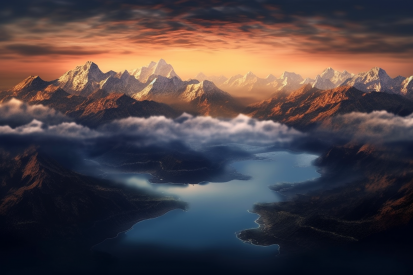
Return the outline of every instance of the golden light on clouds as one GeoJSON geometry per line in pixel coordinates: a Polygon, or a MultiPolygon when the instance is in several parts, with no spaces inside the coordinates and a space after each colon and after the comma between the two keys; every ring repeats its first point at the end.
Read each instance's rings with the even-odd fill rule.
{"type": "Polygon", "coordinates": [[[68,70],[89,60],[95,61],[103,71],[113,70],[118,71],[140,67],[162,58],[174,66],[176,72],[184,79],[193,77],[200,72],[210,75],[224,75],[228,77],[250,71],[263,78],[269,74],[279,75],[284,71],[293,71],[305,77],[314,77],[327,67],[358,73],[379,65],[392,76],[402,75],[406,76],[413,75],[413,68],[410,64],[413,60],[413,27],[410,13],[393,7],[383,8],[379,2],[368,10],[351,0],[345,5],[328,5],[320,9],[321,3],[317,8],[305,1],[275,3],[264,1],[214,1],[206,3],[202,1],[150,1],[132,4],[128,1],[102,2],[86,5],[81,1],[49,1],[41,3],[27,2],[25,7],[10,2],[2,9],[0,25],[0,60],[2,64],[0,71],[0,85],[2,89],[11,86],[29,74],[36,74],[47,80],[55,79],[68,70]]]}

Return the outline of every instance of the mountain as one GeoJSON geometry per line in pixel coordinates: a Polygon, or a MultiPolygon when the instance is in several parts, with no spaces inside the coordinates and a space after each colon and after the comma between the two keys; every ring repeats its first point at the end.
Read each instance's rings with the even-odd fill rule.
{"type": "Polygon", "coordinates": [[[147,82],[157,76],[162,76],[170,78],[174,77],[179,78],[174,71],[171,65],[167,64],[162,58],[158,63],[152,62],[149,66],[134,70],[130,74],[128,71],[118,72],[111,71],[103,73],[96,64],[90,61],[86,62],[83,66],[78,66],[74,69],[70,70],[56,80],[48,82],[42,80],[38,77],[31,76],[13,88],[13,92],[18,91],[28,91],[29,88],[32,92],[42,90],[50,85],[59,87],[70,94],[86,97],[98,90],[102,89],[110,93],[123,93],[130,95],[137,93],[147,86],[147,82]]]}
{"type": "MultiPolygon", "coordinates": [[[[322,90],[335,88],[342,84],[346,80],[354,76],[354,75],[346,71],[340,72],[329,67],[314,79],[309,78],[303,79],[300,75],[293,72],[283,72],[279,78],[277,78],[271,74],[264,78],[259,78],[250,72],[243,76],[241,75],[236,75],[230,78],[222,84],[218,85],[220,88],[233,94],[241,94],[245,96],[252,95],[264,97],[278,93],[290,93],[305,84],[310,84],[315,88],[322,89],[322,90]]],[[[203,78],[202,74],[197,78],[203,78]]]]}
{"type": "Polygon", "coordinates": [[[352,86],[364,92],[378,92],[393,93],[400,94],[400,87],[402,83],[405,79],[404,77],[397,77],[393,79],[386,73],[386,71],[378,67],[375,67],[368,71],[360,73],[347,80],[340,85],[343,86],[352,86]]]}
{"type": "Polygon", "coordinates": [[[253,104],[247,107],[244,112],[258,119],[272,119],[300,129],[306,129],[332,116],[353,112],[363,112],[367,113],[377,110],[385,110],[389,112],[404,116],[413,112],[413,102],[400,95],[384,93],[365,93],[353,87],[345,86],[327,90],[321,90],[313,88],[311,83],[303,86],[299,89],[289,94],[280,94],[259,103],[253,104]]]}
{"type": "Polygon", "coordinates": [[[235,92],[250,92],[255,89],[263,86],[266,84],[266,80],[258,77],[254,74],[251,72],[249,72],[243,76],[237,75],[232,77],[222,84],[222,88],[227,90],[231,90],[235,92]]]}
{"type": "Polygon", "coordinates": [[[188,102],[194,109],[192,110],[201,113],[204,115],[217,116],[224,116],[229,117],[238,115],[237,109],[239,109],[238,103],[233,99],[231,95],[219,89],[212,81],[205,80],[203,82],[197,83],[187,85],[185,91],[178,97],[184,102],[188,102]]]}
{"type": "Polygon", "coordinates": [[[315,88],[323,90],[332,89],[336,87],[336,85],[328,79],[325,79],[319,75],[317,75],[317,76],[312,84],[312,87],[315,88]]]}
{"type": "Polygon", "coordinates": [[[303,194],[291,200],[275,203],[260,203],[255,205],[252,211],[261,217],[257,220],[259,228],[245,230],[237,235],[243,240],[258,245],[269,245],[276,244],[280,245],[282,254],[291,253],[301,253],[305,250],[309,250],[311,256],[316,248],[333,246],[335,250],[339,244],[355,244],[354,251],[360,251],[364,241],[368,248],[364,251],[371,251],[373,242],[375,248],[386,245],[390,249],[396,247],[398,251],[401,247],[407,249],[403,253],[410,251],[409,241],[405,246],[395,245],[396,241],[404,243],[410,238],[412,227],[413,214],[412,210],[413,190],[411,156],[405,154],[405,145],[400,144],[387,147],[380,147],[369,144],[358,144],[353,141],[343,146],[336,145],[322,153],[316,162],[322,177],[303,183],[287,184],[279,192],[283,193],[287,192],[303,194]],[[317,189],[309,192],[305,188],[311,185],[317,189]],[[336,183],[343,180],[341,184],[336,183]]]}
{"type": "Polygon", "coordinates": [[[116,74],[114,71],[110,71],[104,74],[94,62],[88,61],[82,66],[78,66],[74,69],[67,72],[54,82],[55,85],[58,86],[67,92],[71,94],[83,96],[88,96],[96,90],[100,88],[99,83],[107,78],[116,74]]]}
{"type": "Polygon", "coordinates": [[[300,75],[293,72],[288,72],[286,71],[280,76],[281,77],[266,85],[271,86],[276,88],[275,94],[277,92],[290,92],[295,90],[301,86],[301,84],[300,84],[303,80],[304,79],[300,75]]]}
{"type": "Polygon", "coordinates": [[[196,80],[183,81],[176,77],[169,78],[158,76],[146,87],[141,91],[132,96],[135,100],[151,100],[171,104],[177,108],[189,112],[198,114],[220,116],[232,116],[237,115],[236,109],[238,105],[234,99],[227,93],[217,88],[213,82],[206,80],[200,82],[196,80]]]}
{"type": "Polygon", "coordinates": [[[132,95],[133,98],[137,100],[152,100],[162,102],[172,102],[176,101],[176,98],[180,95],[187,85],[199,82],[197,80],[183,81],[177,77],[168,78],[163,76],[154,76],[155,78],[142,90],[132,95]]]}
{"type": "Polygon", "coordinates": [[[241,75],[235,75],[228,79],[222,84],[217,86],[218,87],[235,95],[242,97],[267,98],[271,95],[278,92],[289,92],[294,90],[300,87],[300,84],[303,80],[301,76],[297,74],[290,72],[285,72],[278,78],[271,74],[264,78],[260,78],[251,72],[249,72],[243,76],[241,75]]]}
{"type": "Polygon", "coordinates": [[[345,81],[350,78],[354,76],[354,74],[350,73],[345,70],[342,72],[337,71],[331,68],[332,67],[327,67],[321,74],[321,78],[328,80],[335,85],[335,87],[339,86],[340,85],[345,81]]]}
{"type": "Polygon", "coordinates": [[[135,93],[143,89],[147,85],[138,80],[133,76],[128,73],[130,72],[126,71],[121,72],[111,75],[107,78],[99,83],[99,89],[102,89],[110,93],[117,93],[121,92],[130,95],[135,93]]]}
{"type": "Polygon", "coordinates": [[[413,76],[410,76],[410,77],[403,80],[401,84],[401,88],[400,90],[401,94],[402,94],[410,98],[413,98],[413,76]]]}
{"type": "Polygon", "coordinates": [[[166,63],[166,61],[162,59],[161,59],[156,63],[152,61],[147,67],[143,66],[143,67],[131,70],[130,73],[133,76],[138,80],[143,83],[145,83],[148,81],[149,77],[153,75],[167,77],[167,78],[171,78],[175,77],[179,78],[178,76],[171,65],[166,63]]]}
{"type": "Polygon", "coordinates": [[[208,80],[212,82],[216,85],[219,86],[223,84],[224,82],[228,80],[225,76],[207,76],[201,72],[201,73],[198,74],[193,78],[201,82],[204,80],[208,80]]]}
{"type": "Polygon", "coordinates": [[[90,245],[109,237],[129,228],[139,220],[155,217],[175,208],[184,208],[184,204],[172,198],[158,195],[149,195],[135,189],[123,189],[118,185],[105,181],[81,175],[66,168],[38,147],[30,147],[18,153],[12,153],[4,148],[0,149],[0,209],[0,225],[1,239],[11,243],[13,237],[30,241],[47,238],[67,236],[81,238],[90,245]],[[98,221],[102,222],[103,227],[93,226],[98,221]]]}
{"type": "Polygon", "coordinates": [[[51,84],[48,82],[43,80],[38,76],[29,76],[21,82],[16,85],[11,90],[2,92],[2,99],[6,97],[12,97],[18,94],[22,95],[21,96],[21,99],[25,100],[25,99],[33,97],[37,92],[37,91],[42,90],[49,86],[51,84]]]}
{"type": "Polygon", "coordinates": [[[165,104],[152,101],[138,101],[124,94],[118,93],[107,93],[102,90],[98,90],[87,98],[73,109],[65,112],[68,116],[73,118],[78,122],[85,125],[93,127],[118,119],[130,117],[141,117],[160,116],[171,117],[173,118],[179,116],[182,112],[177,111],[165,104]]]}
{"type": "Polygon", "coordinates": [[[0,102],[4,102],[14,98],[21,100],[30,104],[41,104],[57,110],[83,124],[93,127],[118,119],[126,118],[131,116],[140,117],[158,116],[175,117],[179,116],[182,112],[177,111],[165,104],[146,100],[142,101],[138,101],[122,93],[109,93],[103,90],[99,89],[87,97],[69,94],[59,87],[43,81],[39,78],[35,78],[31,77],[16,85],[12,92],[8,91],[0,93],[0,102]],[[41,90],[37,89],[44,88],[41,90]]]}

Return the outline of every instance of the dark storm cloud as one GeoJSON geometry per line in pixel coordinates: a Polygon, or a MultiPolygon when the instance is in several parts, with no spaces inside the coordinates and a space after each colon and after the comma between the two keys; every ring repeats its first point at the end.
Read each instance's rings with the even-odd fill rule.
{"type": "Polygon", "coordinates": [[[3,54],[6,53],[11,54],[9,53],[19,54],[25,56],[53,55],[93,55],[105,53],[105,51],[89,50],[77,46],[67,47],[55,47],[51,45],[47,44],[32,45],[20,44],[11,44],[4,46],[3,54]]]}
{"type": "MultiPolygon", "coordinates": [[[[62,26],[67,23],[92,21],[102,27],[101,36],[117,30],[136,38],[136,42],[146,43],[154,37],[153,32],[161,32],[166,33],[175,31],[204,32],[210,31],[223,34],[222,29],[234,29],[255,39],[265,39],[292,36],[300,40],[302,50],[312,52],[330,51],[356,53],[376,52],[395,53],[412,52],[412,46],[410,42],[413,37],[413,1],[356,1],[352,0],[334,1],[320,0],[316,1],[300,0],[278,1],[159,1],[106,1],[102,0],[82,1],[58,1],[45,0],[41,1],[9,1],[2,3],[0,24],[7,25],[26,21],[35,24],[41,20],[45,20],[54,26],[62,26]],[[137,26],[129,28],[130,25],[137,26]]],[[[22,49],[23,55],[28,50],[22,49]]]]}

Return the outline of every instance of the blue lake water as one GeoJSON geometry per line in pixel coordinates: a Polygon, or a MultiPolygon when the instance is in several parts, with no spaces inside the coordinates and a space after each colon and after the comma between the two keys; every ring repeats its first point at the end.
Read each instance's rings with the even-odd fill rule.
{"type": "Polygon", "coordinates": [[[248,160],[235,162],[230,165],[244,175],[252,176],[250,180],[234,180],[229,182],[211,183],[195,185],[184,185],[152,184],[148,182],[149,175],[126,174],[116,176],[125,184],[178,196],[182,200],[188,203],[188,211],[175,210],[157,218],[140,222],[134,225],[129,231],[119,234],[116,238],[108,239],[94,247],[93,250],[110,254],[116,259],[116,264],[112,267],[118,271],[133,269],[137,267],[144,272],[180,272],[181,274],[192,273],[192,268],[196,268],[196,274],[209,274],[218,268],[222,272],[226,271],[241,273],[270,273],[279,247],[275,245],[267,247],[257,246],[245,243],[236,238],[236,233],[244,229],[253,228],[259,226],[254,222],[259,216],[248,212],[256,202],[276,202],[284,199],[281,195],[269,189],[268,186],[280,182],[299,182],[315,178],[319,176],[311,162],[318,156],[306,154],[293,154],[286,152],[270,152],[256,155],[261,160],[248,160]]]}

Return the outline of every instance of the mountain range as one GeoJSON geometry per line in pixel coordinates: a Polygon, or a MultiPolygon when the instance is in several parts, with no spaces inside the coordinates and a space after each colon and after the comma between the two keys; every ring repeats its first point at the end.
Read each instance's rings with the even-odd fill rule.
{"type": "Polygon", "coordinates": [[[97,90],[86,97],[70,94],[61,88],[43,80],[37,76],[30,76],[12,89],[11,91],[7,91],[0,93],[0,103],[8,101],[12,98],[16,98],[30,104],[41,104],[53,108],[74,119],[80,123],[92,127],[117,119],[125,118],[130,116],[145,117],[156,115],[161,115],[167,117],[178,117],[181,113],[172,108],[168,105],[152,101],[137,101],[126,95],[121,93],[109,93],[101,89],[97,90]]]}
{"type": "Polygon", "coordinates": [[[315,88],[310,84],[307,84],[292,93],[277,95],[267,100],[254,104],[248,106],[244,111],[249,115],[258,119],[267,119],[278,121],[303,130],[329,118],[336,115],[354,112],[362,112],[367,113],[378,110],[383,110],[403,116],[413,113],[413,101],[397,94],[383,93],[366,93],[361,91],[354,87],[348,86],[342,86],[332,89],[322,90],[315,88]]]}
{"type": "MultiPolygon", "coordinates": [[[[368,71],[357,74],[350,73],[345,70],[341,72],[329,67],[315,77],[315,79],[307,78],[303,79],[301,75],[291,72],[285,72],[278,78],[271,74],[264,78],[260,78],[250,72],[244,75],[235,75],[224,81],[216,82],[217,86],[222,89],[229,92],[233,95],[246,95],[253,96],[259,94],[263,96],[272,95],[282,92],[290,93],[304,85],[309,84],[314,88],[325,90],[336,88],[342,86],[352,86],[364,92],[383,92],[403,95],[411,98],[413,95],[413,76],[408,78],[400,76],[392,78],[382,68],[375,67],[368,71]]],[[[201,73],[194,78],[201,81],[206,79],[212,81],[217,77],[208,77],[201,73]]],[[[226,79],[223,75],[220,79],[226,79]]]]}
{"type": "Polygon", "coordinates": [[[183,80],[177,75],[172,66],[162,59],[140,68],[118,72],[110,71],[103,73],[96,64],[90,61],[67,72],[56,80],[46,82],[37,76],[30,76],[11,89],[0,93],[0,103],[14,97],[30,103],[48,105],[89,126],[95,126],[116,119],[132,116],[140,116],[163,115],[169,117],[175,117],[184,112],[200,115],[208,115],[216,117],[234,117],[240,113],[245,113],[259,119],[272,119],[294,126],[298,123],[302,126],[312,124],[334,115],[354,111],[368,112],[375,110],[385,110],[401,114],[408,114],[411,109],[408,105],[413,97],[413,76],[407,78],[400,76],[392,78],[382,69],[377,67],[357,75],[344,71],[337,71],[330,67],[326,69],[313,79],[303,77],[293,72],[285,72],[278,78],[271,74],[264,78],[260,78],[251,72],[244,75],[236,75],[229,78],[213,76],[209,77],[202,73],[198,74],[195,79],[183,80]],[[241,97],[248,97],[256,100],[250,105],[242,102],[241,97]]]}

